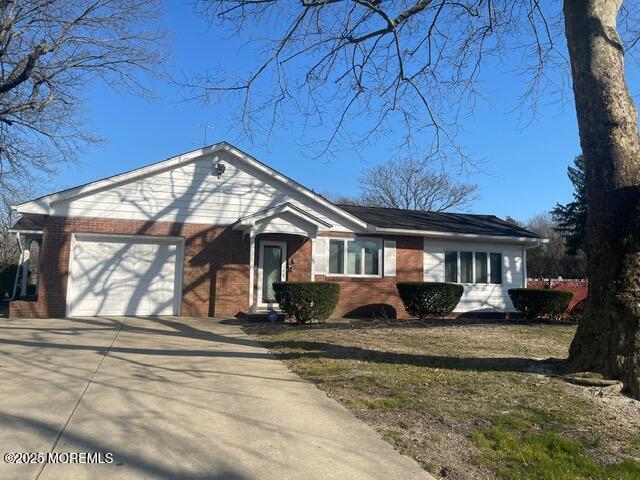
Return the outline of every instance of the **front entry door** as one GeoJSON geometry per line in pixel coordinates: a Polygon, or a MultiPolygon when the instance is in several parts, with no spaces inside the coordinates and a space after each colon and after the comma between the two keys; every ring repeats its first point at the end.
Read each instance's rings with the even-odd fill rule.
{"type": "Polygon", "coordinates": [[[277,308],[273,287],[273,283],[286,280],[286,269],[287,261],[286,242],[265,241],[260,242],[259,261],[258,290],[258,307],[264,307],[277,308]]]}

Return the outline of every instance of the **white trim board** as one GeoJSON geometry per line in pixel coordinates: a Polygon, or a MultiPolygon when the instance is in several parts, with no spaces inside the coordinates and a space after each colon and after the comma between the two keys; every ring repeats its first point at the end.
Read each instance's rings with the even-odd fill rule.
{"type": "Polygon", "coordinates": [[[535,246],[541,243],[548,243],[550,239],[545,239],[526,237],[500,236],[496,235],[486,235],[462,233],[446,232],[422,230],[400,229],[393,228],[373,227],[371,232],[382,234],[391,234],[417,236],[443,238],[459,240],[492,241],[503,243],[527,244],[527,246],[535,246]]]}

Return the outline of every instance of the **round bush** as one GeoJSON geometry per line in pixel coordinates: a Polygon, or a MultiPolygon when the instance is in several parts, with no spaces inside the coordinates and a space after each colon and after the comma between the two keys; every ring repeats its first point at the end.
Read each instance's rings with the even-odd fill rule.
{"type": "Polygon", "coordinates": [[[429,316],[443,316],[452,312],[460,300],[464,289],[461,285],[451,283],[429,282],[401,282],[397,284],[397,289],[408,314],[423,320],[429,316]]]}
{"type": "Polygon", "coordinates": [[[273,284],[275,297],[281,309],[290,316],[293,316],[297,322],[303,324],[311,320],[321,321],[326,320],[333,312],[338,302],[340,291],[340,287],[337,283],[327,282],[312,282],[302,281],[300,282],[278,282],[273,284]]]}
{"type": "Polygon", "coordinates": [[[566,291],[547,289],[521,288],[508,289],[508,293],[515,309],[524,314],[526,318],[536,318],[545,316],[554,317],[564,313],[569,305],[573,297],[573,293],[566,291]]]}

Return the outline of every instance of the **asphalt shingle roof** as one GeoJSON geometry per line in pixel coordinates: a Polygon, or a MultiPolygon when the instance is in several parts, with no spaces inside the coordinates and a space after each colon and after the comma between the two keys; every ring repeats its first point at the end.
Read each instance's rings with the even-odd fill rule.
{"type": "Polygon", "coordinates": [[[543,237],[492,215],[484,215],[430,212],[379,207],[370,207],[339,204],[339,207],[366,222],[381,228],[390,228],[454,233],[516,237],[523,237],[535,239],[543,237]]]}

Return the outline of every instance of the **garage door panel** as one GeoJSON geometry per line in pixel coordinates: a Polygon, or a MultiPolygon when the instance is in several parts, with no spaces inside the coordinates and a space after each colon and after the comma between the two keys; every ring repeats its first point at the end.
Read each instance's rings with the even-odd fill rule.
{"type": "Polygon", "coordinates": [[[177,274],[181,249],[179,243],[156,239],[78,238],[72,251],[68,302],[71,316],[118,315],[167,315],[178,314],[178,297],[177,274]]]}

